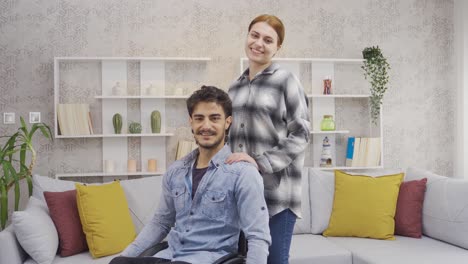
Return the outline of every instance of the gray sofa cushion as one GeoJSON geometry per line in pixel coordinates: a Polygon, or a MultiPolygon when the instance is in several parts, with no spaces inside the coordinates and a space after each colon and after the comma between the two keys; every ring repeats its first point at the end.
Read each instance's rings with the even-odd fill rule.
{"type": "Polygon", "coordinates": [[[381,240],[346,237],[329,237],[328,239],[339,246],[347,249],[352,252],[353,264],[417,264],[421,263],[428,264],[439,264],[443,263],[452,264],[464,264],[468,263],[468,251],[458,247],[424,236],[420,239],[398,236],[396,236],[396,240],[392,241],[388,240],[381,240]]]}
{"type": "Polygon", "coordinates": [[[309,171],[309,178],[310,184],[309,188],[311,211],[311,234],[322,234],[324,230],[328,227],[329,222],[332,211],[335,187],[335,177],[333,171],[322,171],[318,169],[310,168],[309,171]]]}
{"type": "Polygon", "coordinates": [[[302,234],[300,235],[293,235],[293,237],[290,252],[290,258],[289,263],[292,264],[352,264],[351,252],[331,242],[321,235],[302,234]]]}
{"type": "Polygon", "coordinates": [[[294,229],[293,234],[301,234],[310,233],[311,231],[311,214],[310,210],[309,187],[309,171],[307,167],[305,167],[302,171],[302,188],[301,203],[302,217],[301,219],[297,219],[294,229]]]}
{"type": "Polygon", "coordinates": [[[162,193],[162,192],[158,190],[162,190],[162,177],[148,177],[144,178],[131,180],[124,180],[120,182],[122,187],[124,190],[133,222],[135,227],[138,234],[144,226],[152,219],[159,203],[162,193]]]}
{"type": "Polygon", "coordinates": [[[430,237],[434,238],[468,249],[468,180],[454,179],[438,175],[424,170],[413,168],[408,168],[406,176],[406,180],[416,180],[424,178],[428,178],[423,208],[423,234],[430,237]]]}

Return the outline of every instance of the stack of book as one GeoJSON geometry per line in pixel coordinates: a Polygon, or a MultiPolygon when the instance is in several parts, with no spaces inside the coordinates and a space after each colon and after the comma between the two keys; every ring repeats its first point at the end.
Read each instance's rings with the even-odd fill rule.
{"type": "Polygon", "coordinates": [[[65,136],[78,135],[88,135],[93,134],[93,129],[90,114],[89,108],[89,104],[58,104],[57,109],[57,115],[60,134],[65,136]]]}
{"type": "Polygon", "coordinates": [[[178,160],[183,157],[190,153],[191,151],[195,150],[198,146],[195,141],[180,140],[179,142],[178,140],[178,145],[176,153],[176,160],[178,160]]]}
{"type": "Polygon", "coordinates": [[[381,138],[379,137],[372,138],[362,137],[349,137],[348,142],[346,156],[346,167],[375,167],[380,165],[381,151],[381,138]]]}

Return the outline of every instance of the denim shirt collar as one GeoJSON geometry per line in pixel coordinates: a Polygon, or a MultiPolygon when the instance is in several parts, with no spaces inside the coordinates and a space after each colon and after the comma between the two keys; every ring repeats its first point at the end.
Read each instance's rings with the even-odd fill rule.
{"type": "MultiPolygon", "coordinates": [[[[232,153],[229,146],[228,145],[224,145],[224,147],[214,155],[210,161],[210,165],[208,166],[213,166],[218,167],[222,164],[224,164],[224,162],[228,156],[232,153]]],[[[186,167],[190,167],[196,159],[199,153],[199,149],[198,148],[194,150],[183,159],[183,166],[186,167]]]]}

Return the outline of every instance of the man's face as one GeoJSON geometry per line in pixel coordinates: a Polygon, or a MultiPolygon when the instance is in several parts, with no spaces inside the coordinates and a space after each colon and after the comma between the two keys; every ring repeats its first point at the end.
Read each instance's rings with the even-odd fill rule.
{"type": "Polygon", "coordinates": [[[200,148],[210,149],[219,149],[223,148],[226,131],[229,127],[232,120],[232,116],[226,117],[222,106],[212,102],[200,102],[195,107],[190,120],[191,127],[194,133],[194,137],[200,148]]]}

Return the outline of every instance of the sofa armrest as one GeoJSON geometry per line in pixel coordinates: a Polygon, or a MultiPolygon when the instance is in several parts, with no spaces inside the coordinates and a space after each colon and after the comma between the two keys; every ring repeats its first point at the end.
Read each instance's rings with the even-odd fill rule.
{"type": "Polygon", "coordinates": [[[19,264],[23,263],[28,257],[27,253],[23,250],[16,238],[12,224],[0,232],[0,263],[4,263],[19,264]]]}

